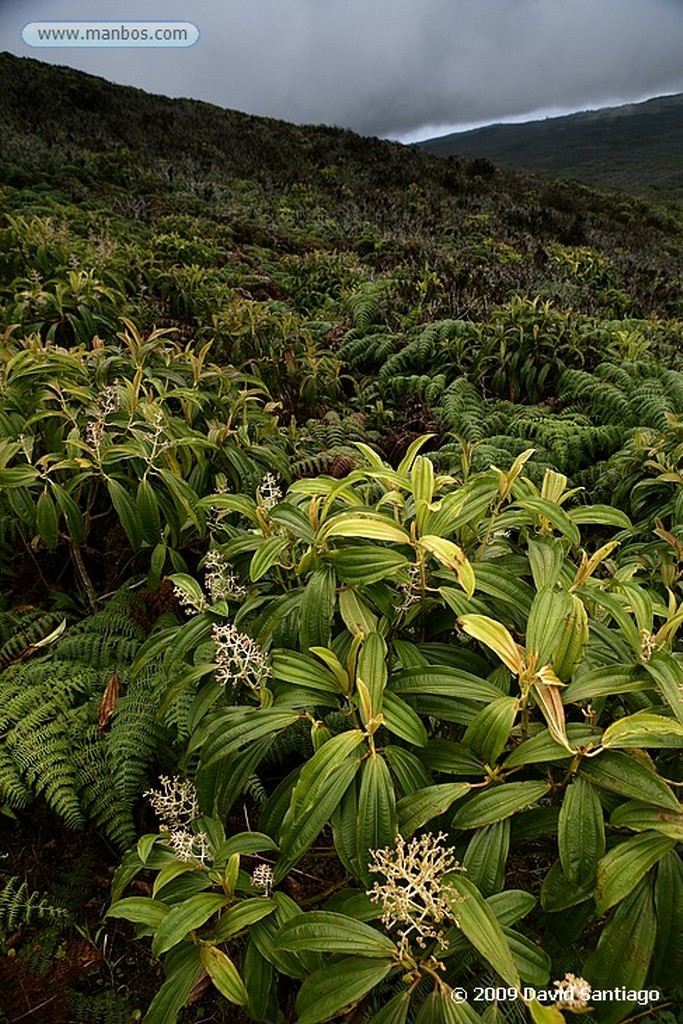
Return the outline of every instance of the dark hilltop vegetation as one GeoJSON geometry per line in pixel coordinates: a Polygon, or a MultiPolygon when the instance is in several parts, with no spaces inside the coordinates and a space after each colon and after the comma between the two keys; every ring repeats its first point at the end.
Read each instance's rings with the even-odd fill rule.
{"type": "Polygon", "coordinates": [[[576,180],[608,190],[639,194],[662,200],[683,200],[683,94],[675,94],[642,102],[517,124],[497,124],[429,140],[419,145],[427,151],[444,156],[453,154],[469,158],[483,158],[519,170],[538,173],[548,177],[576,180]]]}
{"type": "Polygon", "coordinates": [[[443,157],[331,128],[297,126],[113,85],[77,72],[3,54],[0,71],[0,1019],[55,1024],[262,1022],[266,1024],[571,1024],[589,1009],[596,1024],[680,1024],[683,969],[682,765],[683,599],[683,207],[521,175],[480,158],[443,157]]]}

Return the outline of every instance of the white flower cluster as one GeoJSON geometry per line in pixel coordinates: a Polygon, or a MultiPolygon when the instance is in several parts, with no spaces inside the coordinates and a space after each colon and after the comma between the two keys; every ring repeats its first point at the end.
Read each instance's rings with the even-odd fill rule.
{"type": "Polygon", "coordinates": [[[409,583],[400,584],[397,588],[403,599],[400,604],[395,606],[396,614],[404,614],[414,604],[420,601],[421,595],[419,590],[420,582],[420,566],[416,564],[408,566],[409,583]]]}
{"type": "Polygon", "coordinates": [[[263,507],[268,511],[274,507],[282,500],[283,494],[275,476],[268,472],[262,479],[257,489],[257,498],[263,507]]]}
{"type": "Polygon", "coordinates": [[[252,884],[256,889],[263,890],[266,897],[269,897],[272,889],[273,881],[273,871],[270,865],[263,863],[259,863],[255,868],[252,875],[252,884]]]}
{"type": "Polygon", "coordinates": [[[567,973],[562,981],[554,980],[554,986],[560,990],[559,1001],[555,1004],[558,1009],[564,1009],[575,1011],[586,1009],[589,1002],[592,990],[591,986],[586,980],[571,973],[567,973]]]}
{"type": "Polygon", "coordinates": [[[210,550],[207,555],[205,561],[206,570],[204,580],[212,603],[222,600],[240,600],[247,596],[247,588],[240,583],[230,564],[215,550],[210,550]]]}
{"type": "Polygon", "coordinates": [[[450,871],[463,870],[455,858],[454,849],[440,846],[446,835],[426,833],[408,843],[398,835],[395,847],[371,851],[374,859],[369,866],[370,872],[384,875],[385,883],[377,882],[368,893],[373,902],[380,904],[383,910],[382,922],[390,929],[401,923],[399,950],[406,953],[409,948],[409,937],[412,933],[419,947],[424,948],[428,939],[436,939],[440,945],[445,945],[443,926],[457,924],[457,918],[449,901],[443,894],[443,876],[450,871]]]}
{"type": "Polygon", "coordinates": [[[204,864],[209,856],[206,834],[200,832],[196,833],[191,830],[192,821],[200,815],[196,793],[192,782],[174,777],[160,776],[162,790],[151,790],[145,793],[162,825],[162,832],[166,833],[167,842],[179,860],[186,863],[198,862],[204,864]]]}
{"type": "Polygon", "coordinates": [[[98,397],[95,409],[95,417],[87,423],[85,431],[85,441],[88,446],[98,452],[103,442],[105,433],[105,420],[107,415],[118,410],[120,406],[120,397],[117,385],[119,380],[115,380],[113,384],[104,386],[98,397]]]}
{"type": "Polygon", "coordinates": [[[216,646],[216,666],[215,677],[220,684],[236,686],[241,679],[252,690],[259,690],[265,683],[270,673],[270,665],[266,654],[258,644],[245,634],[241,634],[233,624],[216,625],[212,629],[212,638],[216,646]]]}
{"type": "Polygon", "coordinates": [[[657,649],[658,644],[655,635],[646,630],[642,630],[640,635],[641,639],[641,655],[644,662],[648,663],[657,649]]]}

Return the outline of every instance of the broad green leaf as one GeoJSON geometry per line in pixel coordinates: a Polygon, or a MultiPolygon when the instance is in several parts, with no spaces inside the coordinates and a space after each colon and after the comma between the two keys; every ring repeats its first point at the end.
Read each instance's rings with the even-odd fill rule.
{"type": "Polygon", "coordinates": [[[412,490],[415,503],[421,502],[428,506],[432,501],[434,493],[434,469],[433,464],[428,458],[418,455],[414,461],[410,473],[412,490]]]}
{"type": "Polygon", "coordinates": [[[314,646],[327,647],[330,637],[330,627],[336,601],[336,582],[334,570],[329,566],[313,571],[303,593],[299,616],[299,637],[301,648],[305,651],[314,646]]]}
{"type": "Polygon", "coordinates": [[[427,787],[410,794],[398,801],[397,806],[399,829],[402,835],[406,837],[411,835],[420,827],[433,818],[446,812],[456,800],[467,794],[472,787],[467,783],[446,783],[427,787]]]}
{"type": "Polygon", "coordinates": [[[655,830],[673,839],[683,842],[683,810],[675,811],[658,807],[636,800],[631,800],[619,805],[612,813],[610,819],[611,825],[617,828],[628,828],[637,832],[649,830],[655,830]]]}
{"type": "Polygon", "coordinates": [[[221,950],[205,943],[201,943],[199,948],[202,965],[209,976],[213,984],[224,997],[234,1004],[245,1005],[248,1000],[248,995],[244,984],[232,960],[221,950]]]}
{"type": "Polygon", "coordinates": [[[327,553],[324,557],[333,567],[339,579],[354,586],[364,585],[379,581],[396,573],[410,564],[406,557],[393,549],[383,548],[376,545],[368,544],[367,545],[341,548],[327,553]]]}
{"type": "Polygon", "coordinates": [[[607,727],[602,737],[602,746],[606,748],[662,747],[683,748],[683,723],[660,715],[643,712],[638,713],[619,719],[607,727]]]}
{"type": "Polygon", "coordinates": [[[655,682],[658,690],[663,698],[670,706],[678,722],[683,723],[683,694],[681,690],[681,667],[668,651],[656,651],[650,659],[645,668],[655,682]]]}
{"type": "Polygon", "coordinates": [[[584,758],[579,767],[579,774],[596,785],[615,793],[676,811],[680,809],[679,801],[664,780],[639,760],[632,756],[618,751],[606,751],[593,758],[584,758]]]}
{"type": "Polygon", "coordinates": [[[332,537],[341,537],[362,538],[404,544],[410,544],[410,536],[404,529],[382,517],[377,518],[346,513],[342,513],[326,522],[319,532],[319,540],[326,540],[332,537]]]}
{"type": "Polygon", "coordinates": [[[350,693],[348,673],[339,660],[334,652],[328,648],[318,647],[311,647],[311,653],[323,661],[337,679],[342,693],[350,693]]]}
{"type": "Polygon", "coordinates": [[[181,1009],[188,1001],[192,992],[203,973],[203,967],[198,946],[191,943],[185,943],[170,953],[166,960],[165,967],[166,978],[152,1002],[143,1020],[143,1024],[174,1024],[181,1009]]]}
{"type": "Polygon", "coordinates": [[[510,819],[477,829],[470,840],[462,861],[468,877],[479,889],[485,897],[497,893],[503,888],[506,862],[510,843],[510,819]]]}
{"type": "Polygon", "coordinates": [[[273,892],[273,899],[276,903],[275,913],[262,919],[251,926],[249,932],[249,937],[254,942],[262,956],[275,966],[278,972],[289,977],[300,979],[321,967],[322,957],[318,953],[303,951],[297,954],[275,949],[275,939],[279,929],[289,920],[301,916],[301,908],[283,892],[273,892]]]}
{"type": "Polygon", "coordinates": [[[183,940],[189,932],[199,927],[226,905],[226,898],[225,894],[209,893],[200,893],[193,896],[171,909],[157,928],[152,944],[153,955],[158,956],[183,940]]]}
{"type": "Polygon", "coordinates": [[[620,632],[635,654],[639,655],[641,648],[641,636],[637,625],[627,610],[626,602],[622,595],[612,593],[593,587],[585,586],[578,589],[578,595],[589,601],[594,601],[608,611],[619,627],[620,632]]]}
{"type": "Polygon", "coordinates": [[[550,976],[551,960],[547,953],[534,942],[511,928],[503,926],[503,932],[509,944],[513,960],[522,980],[538,988],[546,985],[550,976]]]}
{"type": "Polygon", "coordinates": [[[410,472],[414,462],[418,456],[420,450],[430,439],[434,437],[434,434],[423,434],[411,442],[397,469],[397,478],[406,477],[410,472]]]}
{"type": "MultiPolygon", "coordinates": [[[[349,786],[330,818],[334,845],[336,853],[349,875],[359,879],[366,869],[368,861],[367,855],[361,862],[358,856],[358,836],[359,828],[358,805],[358,783],[349,786]]],[[[335,907],[329,909],[340,909],[335,907]]]]}
{"type": "Polygon", "coordinates": [[[518,501],[520,507],[532,513],[541,523],[545,521],[556,530],[563,534],[577,547],[580,543],[580,533],[576,525],[565,511],[552,501],[542,498],[529,497],[518,501]]]}
{"type": "MultiPolygon", "coordinates": [[[[298,781],[293,791],[290,808],[291,816],[299,817],[305,813],[305,809],[315,803],[317,791],[331,771],[340,764],[360,747],[363,752],[367,751],[364,733],[358,729],[343,732],[331,738],[308,760],[301,770],[298,781]]],[[[282,827],[289,828],[287,820],[282,827]]]]}
{"type": "Polygon", "coordinates": [[[107,478],[107,490],[122,527],[132,548],[136,551],[141,545],[144,538],[141,520],[133,501],[123,486],[116,480],[112,478],[107,478]]]}
{"type": "Polygon", "coordinates": [[[121,918],[157,929],[169,912],[169,907],[160,901],[146,897],[127,897],[113,904],[107,912],[106,917],[121,918]]]}
{"type": "Polygon", "coordinates": [[[145,541],[151,546],[155,546],[160,541],[161,533],[161,521],[158,501],[154,489],[147,478],[143,476],[139,481],[136,497],[136,507],[145,541]]]}
{"type": "Polygon", "coordinates": [[[626,514],[610,505],[596,504],[588,506],[579,506],[568,511],[569,518],[578,525],[607,525],[629,530],[633,527],[626,514]]]}
{"type": "Polygon", "coordinates": [[[388,730],[418,747],[424,746],[427,741],[427,732],[420,718],[415,711],[391,691],[385,691],[382,700],[382,713],[384,724],[388,730]]]}
{"type": "Polygon", "coordinates": [[[593,883],[585,887],[580,887],[570,882],[563,873],[561,864],[558,859],[552,866],[546,875],[541,888],[541,905],[544,910],[553,913],[562,911],[583,903],[592,898],[593,892],[593,883]]]}
{"type": "Polygon", "coordinates": [[[431,785],[433,781],[431,774],[424,766],[421,759],[405,748],[389,744],[384,747],[383,753],[397,780],[399,789],[404,796],[431,785]]]}
{"type": "Polygon", "coordinates": [[[57,545],[59,538],[58,516],[55,504],[46,487],[39,495],[36,508],[36,528],[39,536],[46,548],[53,550],[57,545]]]}
{"type": "Polygon", "coordinates": [[[185,862],[175,861],[165,866],[158,874],[154,882],[151,896],[156,897],[160,890],[176,878],[194,869],[195,865],[185,862]]]}
{"type": "Polygon", "coordinates": [[[585,887],[593,881],[598,862],[605,852],[605,833],[602,807],[595,787],[581,777],[577,777],[566,789],[559,817],[558,828],[558,840],[560,859],[564,873],[568,880],[579,887],[585,887]]]}
{"type": "Polygon", "coordinates": [[[246,495],[226,494],[211,494],[201,499],[202,506],[218,510],[235,511],[246,517],[252,522],[257,522],[256,509],[256,503],[253,498],[246,495]]]}
{"type": "Polygon", "coordinates": [[[353,636],[358,635],[366,636],[377,630],[378,621],[377,617],[354,590],[347,588],[341,590],[339,596],[339,610],[345,625],[353,636]]]}
{"type": "Polygon", "coordinates": [[[147,833],[140,837],[136,845],[137,852],[142,863],[146,864],[148,858],[156,843],[160,838],[158,833],[147,833]]]}
{"type": "Polygon", "coordinates": [[[597,868],[595,898],[598,911],[601,914],[628,895],[649,869],[675,846],[675,840],[654,831],[648,831],[630,838],[612,848],[600,861],[597,868]]]}
{"type": "Polygon", "coordinates": [[[207,603],[205,595],[199,583],[187,573],[173,573],[168,578],[181,593],[183,598],[197,610],[201,610],[205,608],[207,603]]]}
{"type": "Polygon", "coordinates": [[[602,667],[583,673],[561,690],[562,697],[565,704],[631,692],[638,692],[654,689],[652,680],[646,675],[643,669],[622,665],[615,665],[607,667],[602,667]]]}
{"type": "Polygon", "coordinates": [[[674,988],[683,976],[683,862],[678,854],[674,850],[659,861],[654,893],[657,922],[657,934],[654,955],[655,980],[667,987],[674,988]]]}
{"type": "Polygon", "coordinates": [[[461,743],[438,738],[429,740],[425,748],[420,751],[420,759],[425,766],[431,770],[450,774],[472,776],[483,776],[483,767],[479,758],[475,756],[470,748],[461,743]]]}
{"type": "Polygon", "coordinates": [[[385,979],[393,967],[393,960],[368,959],[355,956],[351,956],[325,966],[316,971],[305,980],[299,992],[296,1003],[296,1010],[299,1015],[296,1024],[319,1024],[336,1016],[344,1009],[353,1007],[373,988],[385,979]]]}
{"type": "Polygon", "coordinates": [[[390,773],[384,759],[374,751],[363,763],[358,804],[357,837],[358,863],[367,870],[361,872],[365,881],[369,883],[369,874],[366,867],[369,862],[369,851],[393,846],[396,838],[397,824],[396,796],[390,773]]]}
{"type": "Polygon", "coordinates": [[[571,603],[563,631],[552,654],[552,665],[559,679],[565,683],[570,681],[574,673],[583,660],[589,637],[589,628],[587,611],[583,602],[576,594],[571,594],[571,603]]]}
{"type": "Polygon", "coordinates": [[[486,902],[495,914],[502,926],[511,926],[524,917],[532,910],[536,903],[536,899],[529,893],[522,890],[508,889],[503,892],[495,894],[487,898],[486,902]]]}
{"type": "Polygon", "coordinates": [[[548,792],[549,786],[546,782],[527,781],[529,782],[508,782],[476,794],[464,805],[457,810],[452,822],[452,828],[463,829],[479,828],[500,821],[521,810],[533,805],[548,792]]]}
{"type": "Polygon", "coordinates": [[[75,544],[81,544],[85,539],[85,524],[81,509],[65,488],[52,481],[52,491],[58,506],[65,520],[71,538],[75,544]]]}
{"type": "Polygon", "coordinates": [[[226,910],[221,916],[211,934],[210,941],[218,943],[224,941],[232,936],[237,934],[245,928],[267,916],[275,910],[275,902],[262,896],[244,900],[226,910]]]}
{"type": "Polygon", "coordinates": [[[477,588],[480,594],[485,594],[509,607],[509,612],[514,616],[520,617],[520,624],[528,618],[535,595],[533,589],[523,580],[515,576],[506,569],[494,563],[479,561],[477,565],[477,588]]]}
{"type": "Polygon", "coordinates": [[[468,726],[462,740],[463,744],[470,747],[488,764],[494,765],[507,743],[519,708],[519,701],[513,697],[500,696],[483,709],[468,726]]]}
{"type": "Polygon", "coordinates": [[[470,1004],[466,1001],[460,1002],[453,998],[453,992],[457,990],[457,986],[455,990],[448,991],[441,988],[436,988],[426,996],[415,1018],[415,1024],[482,1024],[482,1020],[470,1004]]]}
{"type": "Polygon", "coordinates": [[[564,552],[561,541],[555,538],[545,537],[529,538],[527,549],[529,561],[537,591],[541,591],[542,588],[553,588],[560,577],[564,560],[564,552]]]}
{"type": "Polygon", "coordinates": [[[514,674],[521,675],[524,669],[523,653],[522,649],[513,639],[506,627],[500,623],[486,616],[477,614],[468,614],[460,617],[459,622],[464,631],[493,650],[504,663],[514,674]]]}
{"type": "MultiPolygon", "coordinates": [[[[307,804],[303,813],[290,819],[286,832],[284,826],[280,844],[281,852],[274,874],[276,883],[282,880],[313,843],[339,804],[344,794],[353,781],[361,763],[360,759],[350,759],[339,764],[325,777],[324,784],[315,790],[316,801],[314,806],[307,804]]],[[[320,752],[332,742],[330,740],[320,752]]]]}
{"type": "Polygon", "coordinates": [[[372,702],[372,714],[377,714],[381,709],[383,692],[386,685],[388,675],[386,663],[387,649],[386,642],[380,634],[375,632],[368,635],[362,645],[357,662],[357,677],[364,682],[371,696],[372,702]]]}
{"type": "Polygon", "coordinates": [[[285,537],[276,536],[261,541],[251,560],[249,572],[251,581],[257,581],[262,578],[269,569],[278,562],[280,558],[289,546],[289,540],[285,537]]]}
{"type": "Polygon", "coordinates": [[[487,703],[500,697],[501,693],[500,689],[489,681],[462,670],[444,666],[427,666],[404,669],[392,676],[391,685],[392,691],[400,695],[409,694],[429,694],[487,703]]]}
{"type": "Polygon", "coordinates": [[[386,1003],[379,1012],[372,1017],[367,1024],[406,1024],[410,998],[410,992],[404,991],[397,994],[386,1003]]]}
{"type": "MultiPolygon", "coordinates": [[[[652,878],[646,875],[635,889],[619,904],[601,932],[596,950],[590,953],[581,972],[591,983],[594,989],[623,989],[635,991],[643,988],[648,973],[657,931],[657,922],[654,908],[652,878]]],[[[611,1002],[601,1008],[600,1023],[613,1024],[623,1019],[629,1009],[638,1006],[634,1000],[611,1002]]]]}
{"type": "Polygon", "coordinates": [[[544,586],[535,596],[528,619],[525,645],[527,653],[537,657],[537,667],[549,663],[571,610],[572,602],[569,594],[564,591],[556,591],[544,586]]]}
{"type": "Polygon", "coordinates": [[[35,467],[26,465],[0,469],[0,488],[7,489],[29,487],[40,477],[40,471],[35,467]]]}
{"type": "Polygon", "coordinates": [[[276,995],[276,978],[275,969],[271,962],[264,957],[251,937],[245,951],[242,968],[242,972],[248,996],[247,1010],[255,1020],[262,1021],[277,1014],[276,995]]]}
{"type": "Polygon", "coordinates": [[[275,948],[296,952],[303,950],[336,953],[344,953],[373,958],[384,958],[394,955],[397,949],[393,941],[381,932],[344,914],[327,911],[313,911],[292,919],[283,925],[276,935],[275,948]]]}
{"type": "MultiPolygon", "coordinates": [[[[514,767],[527,764],[538,763],[565,759],[571,756],[565,747],[559,744],[547,728],[520,744],[507,756],[504,762],[505,767],[514,767]]],[[[599,746],[601,733],[591,726],[580,723],[568,723],[567,728],[567,735],[569,742],[574,750],[580,747],[599,746]]]]}
{"type": "Polygon", "coordinates": [[[448,901],[457,920],[459,928],[483,958],[509,986],[520,987],[520,978],[514,962],[508,941],[498,920],[473,883],[459,873],[451,873],[444,876],[441,893],[448,901]]]}
{"type": "Polygon", "coordinates": [[[288,650],[274,650],[271,655],[271,673],[274,678],[291,684],[332,694],[339,694],[341,690],[339,681],[333,672],[322,665],[319,660],[312,656],[288,650]]]}
{"type": "Polygon", "coordinates": [[[202,751],[202,767],[207,768],[257,740],[270,734],[275,734],[286,728],[299,718],[299,713],[267,708],[250,709],[242,716],[226,716],[217,720],[219,725],[225,722],[225,728],[215,730],[209,742],[205,742],[202,751]],[[230,721],[235,719],[235,724],[231,726],[230,721]]]}

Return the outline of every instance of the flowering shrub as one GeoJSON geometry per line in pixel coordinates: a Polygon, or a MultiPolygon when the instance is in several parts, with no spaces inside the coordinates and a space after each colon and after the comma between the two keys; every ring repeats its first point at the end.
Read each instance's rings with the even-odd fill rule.
{"type": "MultiPolygon", "coordinates": [[[[619,545],[632,534],[627,517],[611,507],[579,505],[564,476],[548,471],[539,487],[523,475],[527,451],[509,468],[470,475],[466,483],[436,473],[419,440],[395,470],[360,445],[366,464],[339,481],[327,476],[297,481],[284,493],[273,480],[250,495],[216,494],[202,500],[212,526],[205,589],[184,573],[171,577],[194,615],[140,652],[142,664],[157,652],[172,688],[190,706],[188,764],[192,766],[200,815],[181,783],[153,798],[164,815],[170,798],[179,819],[137,847],[129,870],[162,870],[145,924],[156,929],[153,949],[167,949],[164,922],[179,919],[174,938],[187,949],[188,962],[210,974],[207,944],[241,968],[239,996],[253,1020],[318,1024],[360,1006],[371,1024],[403,1024],[409,1019],[473,1023],[482,1008],[472,997],[478,979],[518,994],[536,1024],[553,1024],[590,1003],[590,989],[620,986],[624,996],[595,1007],[600,1024],[620,1021],[645,983],[670,985],[676,934],[662,902],[683,885],[676,844],[683,820],[672,785],[673,753],[683,740],[678,635],[683,613],[674,596],[640,579],[637,564],[619,561],[619,545]],[[232,932],[233,899],[252,893],[269,914],[232,932]],[[544,866],[538,879],[516,871],[519,853],[531,845],[544,866]],[[224,824],[242,813],[248,830],[224,840],[224,824]],[[193,871],[198,889],[174,888],[175,872],[193,871]],[[532,994],[556,980],[552,1011],[532,994]],[[248,873],[231,867],[225,851],[251,861],[248,873]],[[178,906],[159,918],[158,899],[178,906]],[[304,887],[306,911],[291,900],[304,887]],[[569,974],[557,943],[573,957],[569,974]],[[461,989],[471,994],[461,1002],[450,996],[461,989]]],[[[123,898],[113,912],[132,918],[141,906],[123,898]]],[[[169,956],[167,990],[183,991],[169,956]]],[[[152,1006],[147,1022],[165,1021],[152,1006]]]]}

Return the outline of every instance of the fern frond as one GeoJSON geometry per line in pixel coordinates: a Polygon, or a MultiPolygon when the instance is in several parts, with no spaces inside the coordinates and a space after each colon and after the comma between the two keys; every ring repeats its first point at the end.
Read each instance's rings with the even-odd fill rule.
{"type": "Polygon", "coordinates": [[[8,934],[25,925],[37,920],[65,920],[68,916],[68,912],[65,908],[53,905],[47,898],[30,889],[27,882],[16,876],[10,876],[0,888],[0,931],[8,934]]]}

